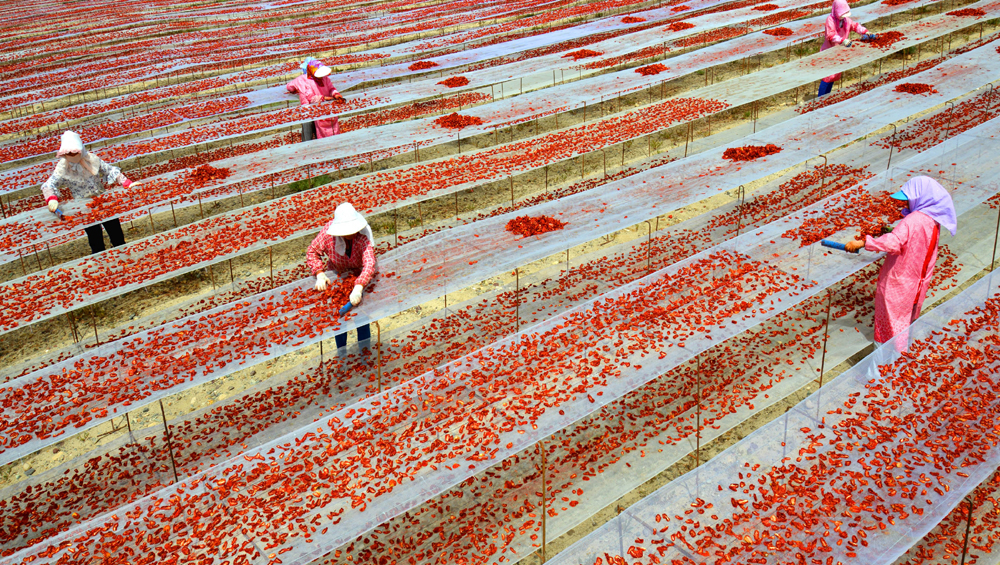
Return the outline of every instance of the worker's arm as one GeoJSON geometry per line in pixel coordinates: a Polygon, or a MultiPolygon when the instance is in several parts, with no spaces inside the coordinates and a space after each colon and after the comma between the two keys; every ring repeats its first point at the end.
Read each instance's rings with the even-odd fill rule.
{"type": "Polygon", "coordinates": [[[375,274],[376,270],[376,263],[373,242],[369,241],[365,236],[361,235],[356,238],[356,244],[363,244],[362,267],[361,275],[355,281],[355,285],[350,295],[350,302],[355,306],[361,303],[363,288],[368,285],[375,274]],[[357,241],[362,238],[364,241],[357,241]]]}
{"type": "Polygon", "coordinates": [[[320,233],[316,236],[307,249],[306,256],[307,267],[317,279],[316,290],[324,291],[330,282],[324,271],[326,263],[320,254],[325,254],[325,239],[330,237],[326,235],[326,228],[325,224],[320,233]]]}
{"type": "Polygon", "coordinates": [[[839,34],[837,23],[833,18],[827,18],[825,25],[825,30],[826,38],[833,44],[840,44],[844,42],[845,38],[839,34]]]}
{"type": "Polygon", "coordinates": [[[852,20],[850,26],[853,31],[861,35],[865,35],[868,34],[868,30],[863,26],[859,23],[852,20]]]}
{"type": "Polygon", "coordinates": [[[331,90],[331,95],[323,98],[327,101],[338,100],[343,100],[342,96],[333,85],[329,78],[325,78],[325,85],[331,90]]]}
{"type": "Polygon", "coordinates": [[[894,228],[892,232],[886,234],[875,238],[871,236],[866,236],[864,242],[864,248],[870,251],[879,251],[891,254],[901,254],[905,248],[908,239],[909,223],[904,221],[894,228]]]}
{"type": "Polygon", "coordinates": [[[54,213],[59,205],[58,195],[56,197],[56,192],[60,179],[54,172],[41,186],[41,190],[49,211],[54,213]]]}

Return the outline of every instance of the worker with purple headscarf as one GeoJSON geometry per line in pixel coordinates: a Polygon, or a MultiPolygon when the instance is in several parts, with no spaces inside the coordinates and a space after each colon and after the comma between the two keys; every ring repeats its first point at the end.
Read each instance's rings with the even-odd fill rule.
{"type": "MultiPolygon", "coordinates": [[[[861,41],[870,41],[876,39],[875,35],[869,33],[865,27],[850,19],[851,12],[847,0],[834,0],[832,4],[832,10],[825,23],[825,40],[820,49],[821,52],[836,45],[851,47],[850,33],[853,31],[862,35],[861,41]]],[[[817,98],[831,92],[835,81],[841,78],[841,73],[836,73],[821,80],[817,98]]]]}
{"type": "Polygon", "coordinates": [[[884,343],[903,332],[919,315],[933,276],[940,228],[944,226],[954,237],[957,229],[957,216],[951,196],[941,184],[927,176],[918,176],[906,182],[899,191],[890,196],[906,207],[902,210],[904,218],[891,232],[876,238],[867,235],[864,240],[855,240],[845,244],[846,250],[853,253],[861,249],[886,252],[887,256],[878,276],[875,298],[874,335],[876,343],[884,343]]]}

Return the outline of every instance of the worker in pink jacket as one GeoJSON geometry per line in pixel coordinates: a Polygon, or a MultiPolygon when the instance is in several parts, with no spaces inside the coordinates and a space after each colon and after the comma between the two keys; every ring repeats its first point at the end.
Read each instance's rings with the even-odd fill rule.
{"type": "MultiPolygon", "coordinates": [[[[305,64],[305,73],[288,83],[286,87],[288,92],[298,94],[301,105],[305,106],[334,101],[344,102],[343,98],[333,85],[328,76],[332,70],[317,60],[308,60],[305,64]]],[[[331,119],[314,120],[315,135],[318,139],[340,134],[339,121],[336,116],[331,119]]],[[[310,134],[307,128],[303,128],[303,141],[307,141],[310,134]]]]}
{"type": "MultiPolygon", "coordinates": [[[[366,219],[349,203],[342,203],[334,210],[334,218],[326,224],[308,247],[306,255],[308,268],[316,278],[315,290],[324,292],[331,283],[325,271],[329,270],[339,274],[354,272],[359,272],[349,298],[350,302],[354,307],[361,303],[363,290],[371,284],[378,271],[378,267],[374,249],[374,237],[366,219]]],[[[370,326],[366,324],[357,328],[358,341],[363,342],[370,339],[370,326]]],[[[347,333],[335,335],[336,347],[341,348],[346,346],[347,333]]]]}
{"type": "Polygon", "coordinates": [[[872,251],[881,251],[887,253],[877,281],[875,298],[874,335],[876,343],[884,343],[894,336],[898,336],[897,346],[901,352],[906,348],[907,336],[904,330],[918,317],[933,276],[940,228],[944,226],[954,236],[957,229],[956,211],[949,193],[936,181],[925,175],[908,180],[892,197],[907,207],[903,211],[904,218],[891,232],[876,238],[867,235],[864,240],[854,240],[845,245],[847,251],[855,252],[863,248],[872,251]]]}
{"type": "MultiPolygon", "coordinates": [[[[862,35],[861,41],[869,41],[875,39],[874,35],[869,35],[867,29],[850,19],[851,12],[847,0],[834,0],[832,6],[832,12],[828,17],[825,24],[825,40],[821,47],[820,52],[836,45],[851,46],[850,34],[851,30],[862,35]]],[[[817,97],[820,97],[831,92],[834,82],[842,76],[840,72],[822,79],[817,97]]]]}

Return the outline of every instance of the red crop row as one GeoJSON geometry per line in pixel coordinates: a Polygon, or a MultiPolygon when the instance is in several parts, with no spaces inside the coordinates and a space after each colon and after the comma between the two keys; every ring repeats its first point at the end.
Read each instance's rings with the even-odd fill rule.
{"type": "MultiPolygon", "coordinates": [[[[519,29],[545,26],[551,23],[611,10],[618,10],[625,7],[644,4],[638,0],[601,0],[596,2],[581,5],[576,4],[553,10],[549,10],[537,15],[517,19],[505,23],[486,26],[454,35],[448,38],[443,38],[418,44],[412,48],[414,52],[433,50],[449,45],[454,45],[475,40],[486,36],[504,34],[519,29]]],[[[536,12],[535,8],[529,6],[524,13],[536,12]]]]}
{"type": "Polygon", "coordinates": [[[726,40],[745,34],[748,28],[744,27],[729,27],[708,31],[676,41],[676,45],[683,48],[726,40]]]}
{"type": "Polygon", "coordinates": [[[659,45],[645,47],[636,51],[628,53],[624,55],[612,57],[584,64],[582,67],[586,69],[596,69],[605,68],[634,61],[639,61],[661,56],[669,52],[669,48],[659,45]]]}
{"type": "MultiPolygon", "coordinates": [[[[105,149],[100,155],[108,161],[115,161],[130,156],[196,144],[226,136],[235,136],[261,128],[272,127],[292,121],[310,117],[317,117],[331,114],[335,108],[342,112],[359,109],[380,102],[377,98],[349,98],[346,103],[334,106],[328,105],[299,106],[273,112],[241,118],[218,124],[197,127],[182,133],[172,134],[153,140],[144,140],[105,149]]],[[[175,195],[189,193],[190,189],[181,177],[159,181],[155,186],[146,187],[142,197],[127,191],[111,191],[92,198],[88,203],[88,213],[72,217],[68,216],[55,228],[60,232],[79,226],[92,224],[95,216],[100,219],[117,216],[122,211],[132,210],[163,201],[175,195]]],[[[41,223],[7,223],[0,227],[0,249],[14,250],[30,243],[51,228],[41,223]]]]}
{"type": "MultiPolygon", "coordinates": [[[[198,465],[227,454],[226,449],[249,440],[251,435],[282,420],[274,414],[290,414],[300,406],[321,402],[329,396],[330,378],[351,381],[352,364],[366,362],[363,357],[342,362],[334,360],[280,387],[255,394],[250,398],[217,409],[193,422],[172,427],[175,445],[182,446],[177,465],[186,474],[194,472],[198,465]],[[229,430],[225,435],[215,432],[220,425],[229,430]],[[266,406],[266,413],[258,413],[257,406],[266,406]]],[[[498,297],[499,304],[483,301],[471,309],[460,309],[447,318],[383,346],[380,355],[384,365],[411,356],[414,360],[383,372],[387,388],[479,348],[515,330],[515,319],[503,313],[514,308],[514,299],[531,305],[531,288],[522,290],[517,299],[511,292],[498,297]],[[438,349],[427,348],[432,343],[455,343],[461,346],[438,349]]],[[[132,487],[109,493],[103,469],[132,469],[133,475],[148,468],[109,456],[78,474],[70,474],[44,489],[49,494],[44,501],[29,495],[12,499],[2,531],[15,532],[36,522],[25,517],[43,515],[60,529],[101,511],[100,500],[107,509],[130,501],[149,490],[136,487],[146,482],[132,479],[132,487]],[[69,517],[69,508],[80,510],[85,515],[69,517]],[[57,500],[79,500],[68,504],[53,504],[57,500]]],[[[563,296],[576,292],[590,280],[615,280],[621,285],[647,274],[645,254],[636,252],[618,255],[576,267],[559,278],[554,289],[545,293],[563,296]]],[[[782,185],[781,196],[768,200],[773,208],[746,203],[764,219],[786,210],[789,201],[803,204],[800,192],[807,191],[809,201],[824,189],[818,167],[782,185]]],[[[650,245],[654,265],[669,264],[712,244],[712,237],[699,237],[705,241],[693,250],[682,233],[654,238],[650,245]]],[[[167,470],[168,460],[155,441],[150,447],[136,446],[148,458],[156,458],[161,474],[167,470]]],[[[730,214],[713,221],[732,235],[741,220],[730,214]]],[[[838,294],[838,306],[844,297],[860,304],[871,299],[863,288],[861,292],[838,294]]],[[[720,354],[730,360],[739,354],[752,354],[760,349],[745,345],[742,352],[725,351],[720,354]]],[[[366,378],[366,392],[375,392],[375,382],[366,378]]],[[[585,289],[574,300],[588,299],[593,293],[585,289]]],[[[540,292],[550,287],[550,280],[533,287],[540,292]]],[[[793,331],[785,325],[790,320],[776,324],[785,334],[793,331]]],[[[479,526],[487,529],[496,527],[500,523],[494,520],[479,526]]],[[[773,360],[766,356],[762,360],[764,369],[773,364],[773,360]]],[[[852,173],[846,169],[830,171],[835,175],[852,173]]],[[[750,387],[743,387],[743,395],[752,398],[750,387]]],[[[458,546],[467,545],[467,540],[454,540],[458,546]]],[[[799,342],[794,345],[799,352],[806,345],[799,342]]],[[[649,393],[639,390],[635,395],[642,398],[649,393]]],[[[706,356],[705,365],[710,367],[712,356],[706,356]]],[[[571,303],[557,308],[561,311],[571,307],[571,303]]],[[[874,279],[869,276],[864,279],[869,286],[874,279]]],[[[674,387],[672,394],[685,394],[674,387]]],[[[593,471],[583,470],[582,477],[593,471]]],[[[710,425],[707,418],[701,425],[710,425]]],[[[622,441],[632,443],[627,436],[622,441]]]]}
{"type": "Polygon", "coordinates": [[[672,124],[695,119],[727,108],[727,104],[718,101],[679,98],[647,106],[642,110],[468,155],[457,156],[446,160],[382,172],[293,196],[224,217],[207,219],[182,227],[169,237],[156,235],[126,247],[111,249],[98,256],[87,258],[70,272],[54,281],[50,276],[30,275],[17,283],[0,288],[5,307],[0,315],[0,326],[9,329],[45,315],[58,305],[69,305],[79,300],[135,282],[145,282],[187,265],[236,252],[260,241],[276,241],[303,230],[318,229],[322,218],[330,215],[338,202],[347,201],[366,212],[434,191],[526,171],[661,130],[672,124]],[[186,240],[189,236],[199,243],[194,251],[186,240]],[[148,255],[153,248],[158,249],[155,258],[148,255]]]}
{"type": "MultiPolygon", "coordinates": [[[[110,139],[160,128],[194,118],[232,112],[250,105],[250,100],[243,96],[212,102],[205,102],[171,110],[164,110],[146,113],[139,116],[111,121],[103,124],[74,129],[87,144],[99,140],[110,139]]],[[[56,151],[60,144],[59,131],[43,138],[22,142],[6,150],[9,159],[14,160],[56,151]]]]}
{"type": "Polygon", "coordinates": [[[1000,100],[993,100],[1000,97],[987,92],[957,104],[953,108],[922,118],[911,123],[894,135],[872,143],[884,148],[911,149],[922,151],[941,142],[947,137],[966,131],[1000,115],[1000,100]]]}
{"type": "Polygon", "coordinates": [[[519,216],[509,221],[504,229],[509,232],[522,237],[529,237],[563,229],[567,223],[551,217],[543,216],[532,217],[527,216],[519,216]]]}
{"type": "Polygon", "coordinates": [[[631,16],[627,16],[620,20],[624,23],[628,24],[645,22],[647,20],[644,18],[631,16]]]}
{"type": "Polygon", "coordinates": [[[164,560],[171,538],[161,532],[198,527],[200,544],[191,544],[189,559],[200,559],[208,548],[228,547],[227,555],[235,560],[256,547],[229,542],[233,531],[241,531],[266,554],[314,537],[312,531],[294,525],[317,518],[334,527],[344,510],[327,515],[330,508],[365,510],[368,503],[393,495],[400,485],[409,483],[416,474],[444,467],[453,471],[471,462],[489,462],[504,447],[499,438],[533,423],[564,404],[586,398],[592,402],[609,380],[639,365],[627,359],[641,352],[643,356],[666,355],[663,345],[683,347],[687,339],[710,336],[714,328],[758,308],[767,310],[775,295],[800,284],[798,278],[732,253],[715,253],[607,303],[568,314],[560,327],[524,337],[490,353],[485,360],[493,368],[427,380],[417,395],[412,386],[393,389],[391,403],[378,402],[377,413],[369,414],[367,406],[328,416],[326,430],[305,433],[287,446],[245,454],[232,463],[241,469],[189,485],[175,494],[161,492],[155,505],[142,504],[128,511],[129,524],[88,526],[89,536],[77,538],[72,554],[55,549],[41,552],[38,556],[70,563],[93,556],[92,540],[100,539],[101,550],[117,555],[126,544],[135,551],[130,561],[137,564],[164,560]],[[317,474],[309,482],[319,486],[306,498],[300,496],[300,488],[279,478],[302,472],[317,474]],[[380,460],[367,455],[378,444],[378,452],[395,459],[387,474],[376,470],[380,460]],[[622,348],[601,347],[609,337],[632,344],[622,348]],[[442,441],[423,428],[449,429],[442,441]],[[240,496],[239,510],[232,510],[227,500],[240,496]],[[704,326],[696,327],[686,321],[696,315],[704,326]],[[256,484],[253,497],[237,495],[256,484]],[[197,515],[174,509],[200,507],[197,515]],[[430,421],[425,419],[427,408],[436,410],[430,421]],[[759,290],[748,296],[742,289],[752,287],[759,290]],[[623,318],[631,321],[625,328],[616,323],[623,318]],[[351,468],[358,474],[340,472],[344,468],[351,468]],[[308,462],[309,468],[297,468],[301,462],[308,462]]]}
{"type": "Polygon", "coordinates": [[[779,6],[775,4],[764,4],[753,7],[752,10],[759,11],[770,11],[775,10],[779,8],[779,6]]]}
{"type": "Polygon", "coordinates": [[[926,60],[904,69],[890,72],[869,80],[845,87],[822,97],[818,97],[811,101],[799,106],[795,109],[799,114],[804,114],[847,100],[876,88],[925,71],[938,65],[947,59],[939,57],[926,60]]]}
{"type": "Polygon", "coordinates": [[[729,485],[721,484],[711,498],[729,498],[731,506],[714,507],[701,498],[693,500],[692,509],[715,513],[725,520],[726,528],[717,528],[711,523],[687,527],[692,518],[682,513],[658,513],[652,535],[662,545],[650,545],[643,539],[634,540],[626,553],[636,561],[626,561],[623,555],[604,555],[609,563],[658,563],[661,555],[676,546],[707,554],[710,547],[718,558],[730,562],[821,562],[835,547],[849,559],[860,559],[858,551],[878,542],[881,530],[909,531],[910,522],[919,523],[952,488],[962,486],[970,475],[962,468],[979,466],[1000,441],[994,426],[996,395],[990,367],[999,360],[996,348],[965,346],[968,336],[999,331],[1000,300],[992,297],[932,335],[911,344],[910,352],[877,369],[882,378],[865,381],[858,392],[850,393],[841,406],[827,412],[824,421],[835,415],[838,423],[802,428],[805,439],[783,464],[763,467],[746,463],[729,485]],[[981,363],[962,363],[959,355],[972,349],[981,363]],[[864,468],[864,481],[854,469],[864,468]]]}

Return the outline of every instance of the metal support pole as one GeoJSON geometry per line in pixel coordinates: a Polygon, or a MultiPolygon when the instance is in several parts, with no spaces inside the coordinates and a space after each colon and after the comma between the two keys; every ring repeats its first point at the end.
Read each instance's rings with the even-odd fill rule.
{"type": "Polygon", "coordinates": [[[381,331],[379,322],[377,320],[373,322],[376,326],[377,332],[377,363],[378,389],[379,393],[383,392],[382,391],[382,380],[381,357],[381,331]]]}
{"type": "Polygon", "coordinates": [[[745,188],[743,184],[738,187],[738,197],[740,201],[739,208],[738,224],[736,232],[735,237],[738,237],[740,233],[742,225],[742,221],[744,213],[745,195],[745,188]]]}
{"type": "Polygon", "coordinates": [[[827,316],[824,325],[823,349],[821,357],[821,366],[819,370],[820,373],[818,383],[819,387],[822,387],[825,368],[825,358],[827,351],[827,347],[832,300],[832,291],[828,290],[827,316]]]}
{"type": "Polygon", "coordinates": [[[269,259],[270,275],[271,288],[275,287],[273,272],[273,259],[272,246],[268,246],[269,259]]]}
{"type": "Polygon", "coordinates": [[[165,414],[162,398],[159,402],[161,410],[161,416],[162,416],[165,429],[165,435],[167,442],[168,454],[169,454],[172,466],[175,482],[179,482],[179,480],[176,468],[176,464],[173,452],[172,442],[172,438],[167,420],[165,414]]]}
{"type": "Polygon", "coordinates": [[[696,430],[696,467],[700,466],[700,436],[701,408],[701,371],[700,364],[701,354],[699,354],[697,358],[696,386],[697,395],[696,430]]]}
{"type": "Polygon", "coordinates": [[[995,238],[993,250],[991,257],[991,264],[990,271],[994,270],[995,264],[996,263],[997,247],[998,238],[1000,238],[1000,206],[998,206],[998,210],[997,225],[995,234],[995,238]]]}
{"type": "MultiPolygon", "coordinates": [[[[891,159],[894,147],[893,143],[890,141],[890,150],[888,158],[887,167],[887,172],[891,165],[891,159]]],[[[897,132],[897,128],[896,124],[892,124],[894,129],[894,132],[890,139],[894,138],[897,132]]]]}
{"type": "Polygon", "coordinates": [[[546,552],[547,536],[546,533],[547,497],[546,470],[546,458],[544,441],[538,443],[541,456],[541,472],[542,494],[541,517],[541,531],[542,535],[541,552],[541,562],[546,563],[546,552]]]}
{"type": "Polygon", "coordinates": [[[92,320],[92,325],[95,335],[95,340],[98,346],[102,345],[101,344],[98,333],[96,324],[96,320],[94,316],[93,310],[94,306],[92,304],[88,309],[88,311],[92,320]]]}

